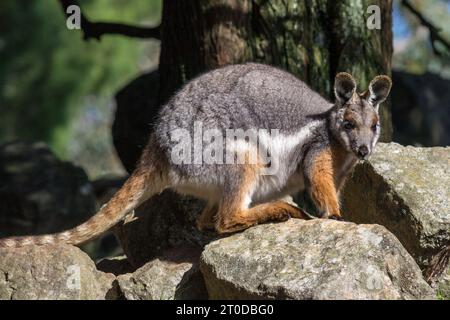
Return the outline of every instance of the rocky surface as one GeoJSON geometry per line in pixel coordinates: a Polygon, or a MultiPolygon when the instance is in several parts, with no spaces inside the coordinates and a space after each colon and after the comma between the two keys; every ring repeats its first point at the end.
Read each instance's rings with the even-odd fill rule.
{"type": "MultiPolygon", "coordinates": [[[[95,266],[93,261],[78,248],[66,245],[12,249],[0,249],[0,299],[126,299],[135,300],[158,299],[330,299],[450,299],[449,233],[450,163],[449,148],[420,148],[404,147],[392,144],[380,144],[370,160],[358,165],[346,186],[343,197],[345,219],[362,224],[317,219],[309,221],[292,219],[284,223],[264,224],[221,239],[213,232],[198,232],[194,224],[204,205],[201,201],[167,191],[149,200],[114,228],[126,257],[104,259],[95,266]]],[[[122,182],[98,181],[94,191],[82,170],[56,159],[44,144],[11,143],[0,148],[0,179],[7,182],[0,187],[0,235],[51,232],[78,224],[94,212],[96,195],[100,203],[106,201],[122,182]]]]}
{"type": "Polygon", "coordinates": [[[96,270],[94,263],[86,254],[76,247],[65,245],[40,247],[32,246],[16,249],[0,249],[0,299],[12,300],[59,299],[102,299],[111,298],[114,276],[96,270]]]}
{"type": "Polygon", "coordinates": [[[357,223],[376,223],[384,226],[393,233],[416,260],[430,282],[438,278],[443,271],[447,270],[450,251],[450,148],[428,148],[404,147],[394,143],[387,144],[379,143],[369,161],[359,164],[346,184],[343,196],[344,218],[357,223]]]}
{"type": "MultiPolygon", "coordinates": [[[[376,225],[362,225],[318,219],[308,221],[292,219],[284,223],[261,225],[208,244],[202,254],[199,268],[199,257],[202,251],[197,247],[182,246],[168,251],[135,270],[124,257],[103,260],[95,266],[88,256],[76,247],[64,245],[59,246],[27,247],[16,249],[0,249],[0,299],[127,299],[131,300],[170,299],[241,299],[246,298],[269,299],[428,299],[436,297],[435,293],[423,278],[418,266],[395,237],[383,227],[376,225]]],[[[444,294],[440,292],[438,297],[443,298],[444,294]]]]}
{"type": "Polygon", "coordinates": [[[64,230],[75,226],[88,219],[95,211],[95,199],[91,185],[85,173],[82,169],[71,164],[58,160],[44,143],[13,142],[0,146],[0,237],[17,235],[51,233],[64,230]]]}
{"type": "Polygon", "coordinates": [[[261,225],[232,236],[215,241],[207,245],[202,255],[201,266],[210,298],[215,299],[402,299],[434,299],[434,292],[424,279],[418,266],[396,238],[382,226],[374,225],[364,225],[326,220],[315,220],[305,221],[292,219],[284,223],[261,225]]]}
{"type": "Polygon", "coordinates": [[[119,291],[122,297],[128,300],[152,300],[197,299],[207,299],[207,294],[203,278],[198,266],[200,251],[190,248],[180,248],[170,252],[159,258],[152,260],[131,274],[120,275],[117,279],[119,291]]]}

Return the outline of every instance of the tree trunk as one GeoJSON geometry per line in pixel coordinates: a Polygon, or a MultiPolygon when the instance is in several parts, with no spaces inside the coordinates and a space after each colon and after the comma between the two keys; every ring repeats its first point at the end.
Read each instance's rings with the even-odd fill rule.
{"type": "Polygon", "coordinates": [[[170,0],[164,2],[163,13],[160,64],[161,83],[160,100],[163,104],[173,93],[178,88],[186,81],[205,71],[224,65],[243,62],[251,60],[250,47],[247,42],[250,22],[248,13],[250,6],[250,1],[234,0],[170,0]]]}

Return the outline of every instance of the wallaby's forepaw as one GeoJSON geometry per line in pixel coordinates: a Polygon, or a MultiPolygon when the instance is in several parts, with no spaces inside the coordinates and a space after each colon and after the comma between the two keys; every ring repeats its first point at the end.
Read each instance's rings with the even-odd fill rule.
{"type": "Polygon", "coordinates": [[[318,217],[324,219],[330,219],[340,221],[344,221],[343,217],[339,214],[333,214],[325,212],[318,212],[318,217]]]}
{"type": "Polygon", "coordinates": [[[242,231],[254,225],[255,224],[237,223],[233,223],[235,224],[221,225],[215,227],[217,233],[224,235],[237,232],[242,231]]]}
{"type": "Polygon", "coordinates": [[[339,215],[331,215],[327,218],[339,221],[345,221],[343,217],[339,215]]]}
{"type": "Polygon", "coordinates": [[[275,213],[271,218],[271,219],[266,220],[268,221],[281,222],[289,220],[294,214],[293,211],[282,211],[275,213]]]}

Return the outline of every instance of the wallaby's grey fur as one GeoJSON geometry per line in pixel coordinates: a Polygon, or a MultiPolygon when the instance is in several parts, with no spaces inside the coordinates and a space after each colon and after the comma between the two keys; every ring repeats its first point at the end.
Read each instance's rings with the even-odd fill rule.
{"type": "MultiPolygon", "coordinates": [[[[290,217],[305,218],[301,210],[278,200],[287,195],[307,189],[317,207],[324,217],[340,219],[338,193],[346,177],[358,159],[367,159],[378,140],[380,129],[378,112],[379,104],[387,98],[391,87],[391,80],[386,76],[378,76],[373,79],[367,91],[361,94],[356,93],[356,82],[348,73],[340,73],[336,76],[334,90],[336,101],[331,103],[312,90],[304,83],[285,71],[265,65],[250,63],[224,67],[204,74],[190,81],[169,100],[161,109],[157,123],[135,171],[112,199],[93,217],[85,223],[71,230],[59,234],[29,237],[17,237],[0,240],[0,247],[16,247],[31,244],[47,244],[60,242],[78,244],[88,241],[110,228],[136,207],[153,195],[167,188],[171,188],[180,193],[192,195],[207,200],[207,206],[198,221],[199,229],[214,228],[221,233],[233,232],[270,220],[281,221],[290,217]],[[204,132],[210,128],[223,133],[228,129],[277,129],[280,133],[275,136],[265,135],[259,142],[270,151],[270,159],[277,162],[276,172],[269,174],[262,173],[274,163],[263,162],[226,164],[197,162],[192,154],[193,163],[174,163],[173,158],[174,147],[179,147],[180,137],[174,137],[174,132],[184,129],[188,132],[193,143],[202,143],[195,137],[194,128],[199,122],[204,132]]],[[[238,153],[250,152],[256,146],[239,142],[224,147],[238,153]]]]}

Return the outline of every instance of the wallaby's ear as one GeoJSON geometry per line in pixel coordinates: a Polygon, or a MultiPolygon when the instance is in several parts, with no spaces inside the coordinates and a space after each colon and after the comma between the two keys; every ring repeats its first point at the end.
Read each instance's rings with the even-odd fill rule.
{"type": "Polygon", "coordinates": [[[388,76],[384,75],[378,75],[370,82],[368,90],[368,96],[367,100],[378,112],[378,108],[380,103],[384,102],[388,96],[392,85],[392,81],[388,76]]]}
{"type": "Polygon", "coordinates": [[[356,83],[354,79],[350,74],[343,72],[336,74],[334,86],[334,91],[337,102],[341,106],[345,104],[351,99],[354,94],[356,90],[356,83]]]}

